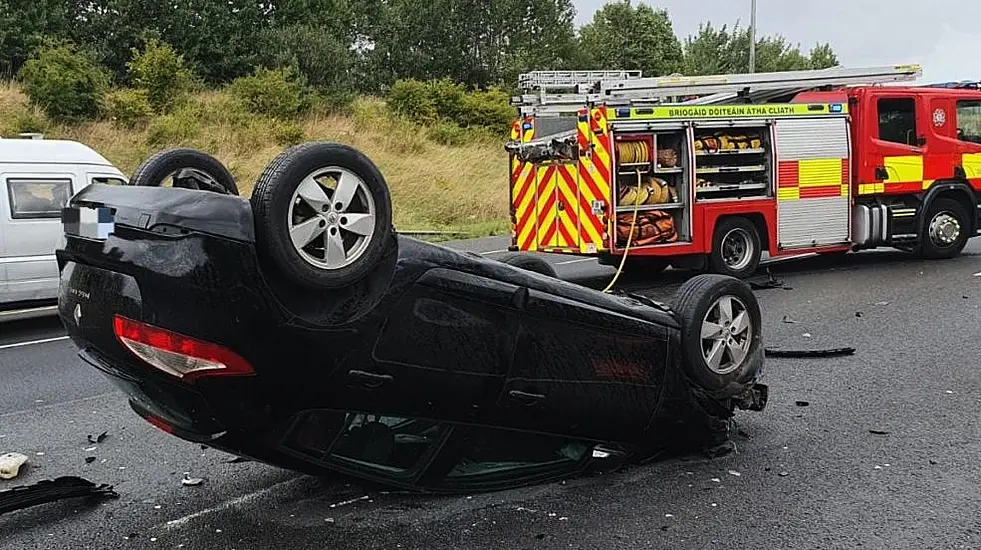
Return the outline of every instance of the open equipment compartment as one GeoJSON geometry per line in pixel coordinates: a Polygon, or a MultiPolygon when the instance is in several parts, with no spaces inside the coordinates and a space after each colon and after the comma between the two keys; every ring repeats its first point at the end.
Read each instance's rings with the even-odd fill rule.
{"type": "Polygon", "coordinates": [[[695,195],[697,201],[717,199],[762,198],[771,196],[774,178],[772,123],[765,121],[732,121],[711,123],[696,123],[694,129],[695,195]]]}
{"type": "Polygon", "coordinates": [[[614,233],[614,249],[622,249],[626,246],[635,208],[638,212],[634,235],[630,242],[630,249],[662,246],[691,242],[691,168],[689,143],[686,126],[676,125],[657,127],[652,126],[642,129],[622,129],[614,132],[614,152],[616,175],[614,195],[616,218],[614,233]]]}

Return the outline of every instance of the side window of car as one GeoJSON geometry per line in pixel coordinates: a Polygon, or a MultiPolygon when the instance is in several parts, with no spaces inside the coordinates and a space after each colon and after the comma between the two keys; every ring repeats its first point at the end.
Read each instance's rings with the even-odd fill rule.
{"type": "Polygon", "coordinates": [[[67,203],[72,193],[71,180],[66,178],[53,179],[31,178],[8,178],[6,183],[10,204],[11,218],[16,219],[31,219],[60,218],[62,209],[67,203]]]}
{"type": "Polygon", "coordinates": [[[884,98],[878,100],[878,124],[879,136],[881,140],[908,145],[915,145],[917,136],[915,102],[914,98],[884,98]]]}
{"type": "Polygon", "coordinates": [[[100,176],[95,176],[91,178],[91,183],[96,184],[115,185],[119,186],[126,185],[126,181],[118,177],[100,176]]]}
{"type": "Polygon", "coordinates": [[[957,138],[962,141],[981,144],[981,101],[977,100],[958,100],[956,110],[956,118],[957,138]]]}

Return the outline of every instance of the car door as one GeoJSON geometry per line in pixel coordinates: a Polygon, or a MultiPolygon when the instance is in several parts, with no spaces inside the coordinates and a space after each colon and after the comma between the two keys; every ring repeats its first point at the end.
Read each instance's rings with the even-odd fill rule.
{"type": "Polygon", "coordinates": [[[631,438],[647,427],[657,406],[664,381],[670,350],[668,329],[624,314],[536,290],[530,290],[519,327],[514,360],[499,403],[503,424],[512,427],[580,437],[603,439],[631,438]]]}
{"type": "Polygon", "coordinates": [[[861,179],[870,183],[860,187],[860,194],[872,194],[905,190],[912,192],[921,190],[924,177],[924,157],[928,152],[929,146],[923,113],[925,109],[920,98],[914,94],[902,93],[885,93],[874,96],[875,104],[872,108],[877,123],[871,134],[868,161],[861,179]]]}
{"type": "Polygon", "coordinates": [[[377,413],[397,412],[401,416],[426,418],[459,422],[482,422],[492,414],[512,359],[518,319],[512,300],[519,286],[449,268],[434,268],[425,272],[391,304],[377,332],[374,343],[348,357],[328,382],[324,401],[337,408],[377,413]]]}
{"type": "Polygon", "coordinates": [[[77,174],[68,169],[60,168],[50,172],[43,172],[32,169],[14,171],[9,169],[0,174],[0,184],[5,195],[4,209],[2,213],[4,230],[0,236],[4,253],[3,262],[6,270],[7,300],[13,302],[28,302],[53,300],[57,298],[59,272],[54,254],[62,233],[61,208],[65,205],[75,189],[77,174]]]}

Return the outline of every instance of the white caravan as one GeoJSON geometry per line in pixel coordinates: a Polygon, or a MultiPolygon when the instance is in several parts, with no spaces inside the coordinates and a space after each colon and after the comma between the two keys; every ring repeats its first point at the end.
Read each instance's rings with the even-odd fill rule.
{"type": "Polygon", "coordinates": [[[61,210],[71,196],[90,183],[126,184],[127,177],[99,153],[81,143],[64,140],[48,140],[36,135],[27,135],[28,139],[0,139],[0,322],[56,314],[59,274],[54,252],[62,237],[61,210]]]}

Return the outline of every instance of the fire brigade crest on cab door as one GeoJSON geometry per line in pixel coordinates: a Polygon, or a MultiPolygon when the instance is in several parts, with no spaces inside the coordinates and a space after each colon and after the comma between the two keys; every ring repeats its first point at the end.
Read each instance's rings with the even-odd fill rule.
{"type": "Polygon", "coordinates": [[[933,123],[937,128],[944,126],[946,119],[946,114],[943,108],[937,108],[933,113],[933,123]]]}

